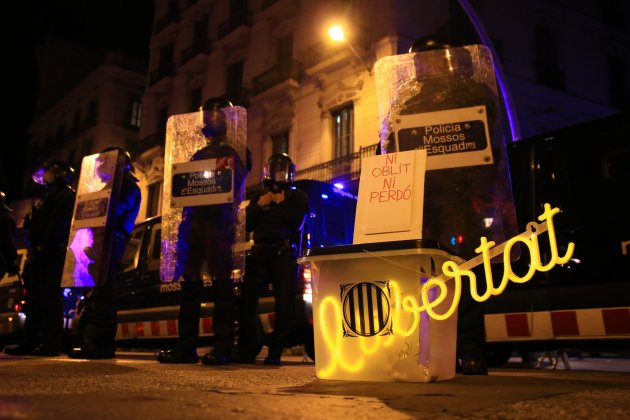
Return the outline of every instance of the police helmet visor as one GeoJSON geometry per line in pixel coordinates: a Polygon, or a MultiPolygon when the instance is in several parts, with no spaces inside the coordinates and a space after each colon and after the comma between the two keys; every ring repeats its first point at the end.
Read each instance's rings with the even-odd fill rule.
{"type": "Polygon", "coordinates": [[[41,185],[47,185],[52,184],[59,180],[67,184],[71,184],[73,177],[73,169],[69,166],[60,162],[45,162],[42,166],[35,171],[32,176],[33,181],[41,185]]]}
{"type": "Polygon", "coordinates": [[[266,180],[281,183],[289,183],[294,181],[295,175],[295,165],[288,161],[273,161],[267,163],[263,169],[263,178],[266,180]]]}

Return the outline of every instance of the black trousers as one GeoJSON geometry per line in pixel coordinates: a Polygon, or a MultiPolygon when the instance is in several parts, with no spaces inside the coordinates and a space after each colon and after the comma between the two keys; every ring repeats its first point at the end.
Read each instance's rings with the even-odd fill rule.
{"type": "Polygon", "coordinates": [[[290,332],[295,309],[295,302],[297,290],[297,269],[296,256],[292,247],[284,244],[276,245],[256,245],[253,249],[252,262],[248,264],[241,302],[239,349],[242,355],[246,357],[253,357],[257,354],[250,354],[256,349],[257,337],[257,321],[256,317],[257,309],[259,282],[271,281],[275,303],[275,314],[274,329],[269,349],[268,356],[274,358],[280,358],[290,332]]]}
{"type": "Polygon", "coordinates": [[[63,327],[63,306],[62,295],[60,287],[65,257],[63,253],[50,254],[33,250],[29,252],[29,257],[24,274],[27,303],[25,310],[26,317],[25,322],[26,340],[24,344],[29,347],[40,345],[53,351],[59,351],[60,349],[63,327]]]}
{"type": "MultiPolygon", "coordinates": [[[[219,357],[231,355],[234,337],[234,308],[232,284],[230,279],[220,279],[213,282],[214,309],[212,325],[213,329],[213,345],[212,354],[219,357]]],[[[180,305],[178,320],[178,330],[179,334],[177,348],[183,352],[194,352],[198,346],[199,332],[200,312],[202,300],[203,285],[202,281],[184,281],[181,286],[180,305]]]]}
{"type": "Polygon", "coordinates": [[[115,349],[115,340],[117,325],[117,315],[114,296],[114,285],[115,275],[118,270],[125,248],[125,240],[121,237],[117,237],[114,242],[111,259],[109,264],[107,277],[104,284],[94,287],[91,292],[81,318],[81,341],[80,346],[86,350],[92,352],[97,352],[112,353],[115,349]]]}
{"type": "MultiPolygon", "coordinates": [[[[485,358],[485,350],[484,307],[482,303],[476,301],[471,297],[470,290],[470,283],[467,278],[462,284],[462,289],[460,301],[458,308],[457,351],[457,358],[472,359],[483,361],[485,358]]],[[[483,266],[477,266],[472,270],[476,277],[478,288],[478,293],[482,294],[485,290],[485,275],[483,266]]]]}

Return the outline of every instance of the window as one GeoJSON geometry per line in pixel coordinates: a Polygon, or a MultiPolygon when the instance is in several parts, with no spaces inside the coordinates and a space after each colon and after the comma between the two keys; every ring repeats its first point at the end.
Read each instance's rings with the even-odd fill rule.
{"type": "Polygon", "coordinates": [[[156,215],[159,213],[160,203],[160,198],[161,200],[160,194],[162,187],[162,182],[156,182],[148,185],[147,210],[147,217],[151,217],[156,215]]]}
{"type": "Polygon", "coordinates": [[[242,84],[243,76],[243,61],[229,65],[227,69],[227,82],[226,91],[228,99],[235,104],[242,104],[243,102],[242,94],[243,94],[242,84]]]}
{"type": "Polygon", "coordinates": [[[272,154],[281,153],[288,153],[289,147],[289,133],[287,131],[272,135],[272,154]]]}
{"type": "Polygon", "coordinates": [[[142,106],[141,101],[136,99],[137,100],[133,100],[131,105],[130,124],[133,127],[139,128],[141,123],[142,106]]]}
{"type": "Polygon", "coordinates": [[[288,71],[292,62],[293,46],[293,34],[291,33],[278,40],[277,45],[277,63],[280,71],[288,71]]]}
{"type": "Polygon", "coordinates": [[[87,112],[85,117],[86,125],[87,127],[95,125],[98,117],[97,103],[95,100],[91,101],[90,101],[87,108],[87,112]]]}
{"type": "Polygon", "coordinates": [[[127,242],[122,259],[120,264],[121,268],[121,272],[127,272],[132,270],[136,268],[138,264],[142,241],[145,231],[144,227],[143,229],[139,229],[133,230],[127,242]]]}
{"type": "Polygon", "coordinates": [[[350,105],[332,112],[333,124],[333,158],[339,158],[351,154],[353,151],[353,142],[354,122],[353,107],[351,103],[350,105]]]}
{"type": "Polygon", "coordinates": [[[81,131],[81,111],[77,110],[74,115],[73,123],[72,132],[75,137],[79,136],[79,135],[81,131]]]}
{"type": "Polygon", "coordinates": [[[168,116],[168,112],[167,107],[163,107],[158,111],[157,120],[157,124],[156,131],[161,134],[167,133],[166,132],[166,127],[168,116]]]}
{"type": "Polygon", "coordinates": [[[190,96],[190,103],[189,107],[191,113],[192,112],[198,111],[202,104],[202,88],[196,88],[191,91],[190,96]]]}
{"type": "Polygon", "coordinates": [[[232,17],[239,16],[243,16],[247,14],[248,12],[248,0],[230,0],[230,16],[232,17]]]}
{"type": "Polygon", "coordinates": [[[206,46],[208,29],[208,17],[204,16],[201,20],[195,22],[193,28],[193,37],[192,46],[195,52],[200,52],[206,46]]]}
{"type": "Polygon", "coordinates": [[[165,74],[169,73],[172,69],[173,57],[173,44],[171,44],[160,47],[158,70],[165,75],[165,74]]]}

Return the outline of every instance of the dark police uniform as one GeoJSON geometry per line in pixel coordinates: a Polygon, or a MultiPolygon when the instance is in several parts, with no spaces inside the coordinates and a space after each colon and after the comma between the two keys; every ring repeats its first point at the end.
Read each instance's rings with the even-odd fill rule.
{"type": "Polygon", "coordinates": [[[14,243],[14,238],[16,227],[16,221],[10,213],[12,211],[4,202],[4,193],[0,193],[0,279],[7,273],[10,275],[14,275],[19,271],[19,267],[16,265],[17,253],[14,243]]]}
{"type": "Polygon", "coordinates": [[[242,314],[239,348],[239,357],[244,361],[252,361],[256,356],[257,347],[255,314],[257,303],[256,296],[253,304],[245,302],[251,301],[256,291],[254,279],[271,282],[275,301],[275,316],[274,331],[265,364],[279,364],[294,313],[294,307],[297,290],[297,252],[302,226],[309,208],[307,195],[299,189],[292,189],[289,184],[284,184],[282,188],[285,195],[284,200],[278,203],[272,202],[262,207],[257,203],[261,197],[269,192],[268,188],[263,189],[252,198],[246,210],[246,230],[253,233],[254,245],[252,251],[252,264],[248,266],[246,274],[247,279],[243,290],[244,310],[250,309],[249,316],[242,314]]]}
{"type": "Polygon", "coordinates": [[[29,247],[23,275],[27,294],[25,329],[27,334],[26,341],[22,346],[33,347],[30,352],[41,356],[57,355],[60,349],[63,327],[63,302],[60,288],[70,227],[76,194],[72,187],[57,179],[54,184],[48,186],[40,204],[33,208],[25,220],[24,227],[29,247]]]}
{"type": "Polygon", "coordinates": [[[114,236],[111,255],[105,283],[92,289],[82,316],[82,338],[80,348],[74,350],[68,355],[73,358],[104,359],[113,358],[115,354],[115,339],[117,324],[117,319],[114,301],[114,286],[115,276],[119,269],[125,249],[126,241],[132,230],[139,211],[141,200],[141,191],[137,184],[137,179],[127,171],[123,177],[120,193],[113,209],[115,213],[114,222],[114,236]]]}
{"type": "MultiPolygon", "coordinates": [[[[235,233],[236,223],[233,203],[188,207],[184,208],[178,234],[177,252],[178,258],[175,277],[179,278],[180,272],[184,279],[182,283],[180,313],[178,321],[179,337],[177,348],[179,353],[192,355],[196,350],[199,333],[199,323],[203,284],[202,270],[206,270],[213,280],[212,285],[214,301],[213,326],[213,349],[211,355],[204,356],[204,363],[216,361],[223,363],[229,363],[234,335],[234,312],[233,291],[231,278],[232,264],[232,247],[235,241],[235,233]]],[[[245,166],[234,148],[224,143],[218,145],[212,144],[201,149],[194,154],[190,161],[213,159],[234,159],[234,188],[240,188],[246,173],[245,166]]],[[[234,195],[241,196],[238,190],[234,195]]]]}

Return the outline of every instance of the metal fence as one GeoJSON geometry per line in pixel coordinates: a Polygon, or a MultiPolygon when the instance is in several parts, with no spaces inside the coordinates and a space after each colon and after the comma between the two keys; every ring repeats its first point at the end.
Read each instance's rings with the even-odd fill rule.
{"type": "Polygon", "coordinates": [[[360,175],[362,158],[372,156],[376,154],[377,144],[365,147],[363,147],[357,152],[308,168],[296,172],[296,179],[308,179],[317,180],[325,182],[336,182],[351,181],[357,179],[360,175]]]}

